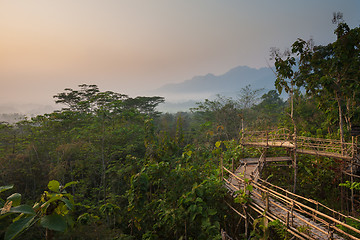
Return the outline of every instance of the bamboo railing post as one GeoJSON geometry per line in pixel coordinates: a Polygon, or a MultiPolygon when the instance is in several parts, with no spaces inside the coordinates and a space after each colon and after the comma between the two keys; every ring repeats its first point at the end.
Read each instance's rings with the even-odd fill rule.
{"type": "MultiPolygon", "coordinates": [[[[262,172],[262,169],[264,169],[266,165],[266,158],[267,152],[267,148],[265,148],[264,150],[263,161],[263,165],[261,170],[262,172]]],[[[260,171],[259,173],[259,177],[261,177],[261,173],[260,171]]]]}
{"type": "Polygon", "coordinates": [[[294,127],[294,150],[293,155],[294,153],[293,159],[294,175],[294,179],[293,192],[296,193],[297,177],[297,130],[295,126],[294,127]]]}
{"type": "Polygon", "coordinates": [[[268,220],[266,216],[268,214],[269,210],[269,193],[267,190],[265,193],[265,206],[264,217],[265,217],[264,221],[264,225],[267,229],[268,225],[268,220]]]}
{"type": "MultiPolygon", "coordinates": [[[[341,194],[340,201],[340,207],[342,213],[344,210],[344,188],[342,187],[340,187],[340,196],[341,194]]],[[[343,166],[341,166],[341,180],[340,182],[342,183],[344,181],[343,166]]]]}
{"type": "MultiPolygon", "coordinates": [[[[319,204],[320,203],[316,202],[316,211],[319,211],[319,204]]],[[[313,221],[315,221],[315,217],[317,217],[317,213],[315,213],[313,219],[313,221]]]]}
{"type": "Polygon", "coordinates": [[[290,213],[291,212],[287,211],[286,222],[286,227],[289,228],[289,217],[290,213]]]}
{"type": "Polygon", "coordinates": [[[247,166],[247,162],[245,162],[244,167],[244,172],[243,173],[245,179],[246,170],[247,166]]]}
{"type": "MultiPolygon", "coordinates": [[[[350,178],[351,180],[351,187],[354,181],[353,172],[353,167],[355,155],[354,140],[354,136],[352,136],[352,155],[350,168],[351,174],[350,178]]],[[[354,190],[355,189],[351,188],[351,210],[352,214],[355,214],[354,201],[354,190]]]]}
{"type": "Polygon", "coordinates": [[[220,161],[220,172],[221,170],[220,175],[220,179],[222,182],[223,178],[223,156],[221,156],[220,161]]]}
{"type": "Polygon", "coordinates": [[[226,240],[226,237],[225,232],[222,228],[221,231],[221,238],[222,240],[226,240]]]}
{"type": "Polygon", "coordinates": [[[292,201],[291,204],[290,214],[291,222],[290,226],[293,226],[293,215],[294,201],[292,201]]]}
{"type": "Polygon", "coordinates": [[[266,147],[268,147],[269,143],[268,130],[266,130],[266,147]]]}
{"type": "Polygon", "coordinates": [[[248,216],[245,205],[243,208],[243,212],[245,217],[244,219],[245,231],[245,236],[247,240],[248,237],[248,229],[249,225],[248,227],[249,223],[248,216]]]}
{"type": "Polygon", "coordinates": [[[333,239],[333,230],[331,226],[331,223],[329,223],[328,226],[328,239],[333,239]]]}
{"type": "Polygon", "coordinates": [[[235,172],[234,167],[234,159],[232,157],[232,172],[234,173],[235,172]]]}

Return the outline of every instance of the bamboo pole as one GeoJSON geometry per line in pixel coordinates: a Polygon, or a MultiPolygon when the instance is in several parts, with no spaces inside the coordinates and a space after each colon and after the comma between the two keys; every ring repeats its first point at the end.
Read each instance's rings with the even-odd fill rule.
{"type": "MultiPolygon", "coordinates": [[[[274,205],[284,210],[285,212],[290,213],[291,213],[291,226],[294,226],[293,221],[294,217],[295,217],[306,224],[307,224],[311,226],[319,231],[324,233],[325,235],[328,233],[315,225],[312,224],[308,221],[294,214],[293,212],[295,204],[293,200],[291,203],[291,209],[289,210],[284,208],[277,204],[273,201],[271,201],[273,205],[274,205]]],[[[270,208],[266,207],[266,204],[264,204],[265,207],[260,207],[259,205],[259,208],[262,212],[262,214],[267,213],[270,211],[266,210],[270,208]]],[[[257,197],[260,201],[261,199],[261,195],[255,191],[253,193],[259,197],[257,197]]],[[[279,216],[278,218],[277,216],[276,218],[280,220],[279,216]]],[[[269,201],[271,200],[268,197],[269,201]]],[[[275,214],[274,216],[276,216],[275,214]]],[[[324,223],[326,223],[325,221],[324,223]]]]}
{"type": "Polygon", "coordinates": [[[234,169],[234,159],[232,157],[232,172],[236,171],[234,169]]]}
{"type": "MultiPolygon", "coordinates": [[[[347,171],[342,171],[342,173],[344,173],[346,175],[358,178],[360,178],[360,176],[358,175],[353,174],[349,173],[345,172],[347,171]]],[[[355,165],[355,164],[354,163],[354,165],[355,165]]]]}
{"type": "Polygon", "coordinates": [[[220,181],[221,180],[223,179],[223,168],[224,170],[223,163],[223,156],[221,156],[220,161],[221,175],[220,181]]]}
{"type": "MultiPolygon", "coordinates": [[[[306,218],[301,217],[298,215],[294,214],[294,208],[295,204],[293,201],[291,204],[290,210],[284,208],[272,201],[271,201],[273,205],[274,205],[282,209],[286,212],[287,212],[287,216],[285,220],[285,221],[288,227],[289,225],[289,219],[291,214],[291,227],[297,227],[295,226],[293,221],[294,219],[295,218],[307,225],[321,232],[325,235],[327,235],[328,232],[311,223],[309,219],[308,221],[306,218]]],[[[267,212],[265,208],[258,205],[257,205],[259,209],[263,211],[263,212],[267,212]]],[[[279,218],[274,212],[273,214],[276,218],[277,219],[281,220],[280,216],[279,218]]],[[[325,221],[321,219],[317,219],[323,221],[320,221],[324,224],[329,224],[325,221]]]]}
{"type": "Polygon", "coordinates": [[[267,229],[268,225],[268,218],[267,220],[266,216],[269,212],[269,196],[268,192],[264,193],[266,194],[265,197],[265,208],[264,215],[265,219],[264,221],[264,225],[267,229]]]}
{"type": "MultiPolygon", "coordinates": [[[[296,201],[292,199],[274,191],[264,186],[260,186],[260,185],[254,182],[251,184],[256,185],[257,189],[262,188],[263,188],[263,192],[264,190],[268,190],[270,194],[271,194],[275,197],[279,198],[279,194],[280,196],[280,198],[286,199],[286,197],[289,201],[293,201],[297,205],[307,209],[337,224],[339,224],[355,232],[360,234],[360,230],[355,228],[336,219],[323,213],[312,208],[306,205],[296,201]]],[[[332,212],[337,212],[335,211],[334,211],[332,212]]],[[[310,213],[309,215],[311,215],[310,213]]],[[[312,215],[313,217],[313,214],[312,215]]]]}
{"type": "Polygon", "coordinates": [[[224,167],[222,168],[232,176],[234,177],[239,181],[244,182],[243,178],[242,180],[239,176],[237,176],[229,170],[226,168],[224,167]]]}
{"type": "Polygon", "coordinates": [[[225,201],[225,202],[228,206],[230,209],[231,209],[240,216],[245,219],[246,217],[246,216],[242,214],[233,207],[228,203],[225,201]]]}
{"type": "MultiPolygon", "coordinates": [[[[306,198],[302,196],[298,195],[267,182],[262,179],[259,179],[261,182],[282,191],[286,194],[288,194],[292,196],[293,197],[299,198],[308,202],[322,207],[328,210],[329,211],[334,213],[344,218],[353,218],[350,216],[348,216],[334,210],[314,200],[306,198]]],[[[261,186],[260,184],[256,183],[252,183],[252,185],[256,185],[255,187],[261,191],[262,190],[267,189],[273,197],[275,197],[283,201],[290,203],[294,200],[293,199],[285,195],[279,193],[265,186],[261,186]]],[[[224,170],[228,172],[228,173],[239,181],[243,183],[244,183],[244,180],[237,176],[233,173],[224,167],[224,170]]],[[[311,209],[309,210],[314,210],[313,208],[309,207],[308,206],[301,203],[300,204],[304,207],[311,209]]],[[[225,179],[224,179],[227,183],[232,185],[230,182],[225,179]]],[[[319,213],[321,212],[317,210],[316,209],[314,213],[319,213]]],[[[359,222],[360,222],[358,219],[353,219],[355,220],[359,222]]],[[[236,188],[238,187],[233,186],[236,188]]],[[[254,194],[256,194],[255,191],[254,194]]]]}
{"type": "MultiPolygon", "coordinates": [[[[283,201],[290,201],[294,202],[292,209],[294,212],[296,204],[300,207],[297,211],[305,213],[314,218],[318,221],[325,221],[321,218],[327,219],[332,224],[339,224],[355,232],[360,233],[360,231],[336,219],[325,214],[319,211],[318,210],[318,206],[323,206],[335,214],[342,217],[348,217],[333,210],[329,208],[324,205],[320,204],[316,201],[297,195],[293,193],[289,193],[293,196],[299,197],[309,202],[309,203],[313,203],[317,204],[317,208],[316,210],[303,204],[293,200],[292,199],[281,194],[265,186],[260,186],[258,183],[250,181],[249,184],[253,185],[257,189],[262,192],[267,191],[272,196],[283,201]],[[307,212],[301,209],[304,208],[311,212],[307,212]],[[315,216],[318,215],[322,218],[315,216]]],[[[244,183],[244,180],[237,176],[233,173],[224,167],[222,168],[241,183],[244,183]]],[[[270,185],[268,186],[273,186],[288,194],[287,190],[282,189],[265,181],[260,179],[263,183],[270,185]]],[[[334,226],[330,228],[339,232],[334,226]]],[[[258,194],[254,190],[254,197],[258,194]]],[[[290,221],[288,218],[288,225],[290,221]]],[[[290,219],[290,214],[288,214],[288,215],[290,219]]]]}
{"type": "MultiPolygon", "coordinates": [[[[350,165],[351,177],[350,175],[351,185],[351,187],[354,181],[353,172],[353,164],[355,155],[354,142],[354,136],[352,136],[352,157],[350,165]]],[[[354,201],[354,190],[353,188],[349,189],[351,190],[351,211],[353,215],[355,214],[354,201]]]]}
{"type": "Polygon", "coordinates": [[[239,188],[238,187],[234,185],[226,179],[222,179],[237,191],[239,191],[239,188]]]}
{"type": "Polygon", "coordinates": [[[248,214],[246,210],[246,208],[247,207],[243,206],[243,211],[245,216],[244,220],[245,218],[244,228],[245,226],[245,237],[248,238],[248,233],[249,223],[248,214]]]}
{"type": "MultiPolygon", "coordinates": [[[[291,202],[291,206],[290,210],[284,208],[272,201],[271,201],[273,205],[274,205],[284,210],[287,214],[285,221],[286,225],[289,226],[289,219],[291,214],[291,226],[293,227],[297,227],[295,226],[293,221],[294,219],[295,218],[299,220],[309,226],[321,232],[325,235],[329,234],[328,233],[328,231],[326,231],[311,223],[310,220],[308,220],[295,214],[294,213],[294,206],[296,205],[294,201],[291,202]]],[[[316,219],[326,225],[327,224],[328,224],[325,220],[316,217],[316,219]]],[[[281,218],[277,217],[274,213],[274,217],[275,215],[277,219],[281,220],[281,218]]],[[[308,212],[303,211],[301,212],[309,214],[308,212]]],[[[266,208],[262,208],[264,209],[264,212],[266,212],[266,208]]]]}
{"type": "MultiPolygon", "coordinates": [[[[294,236],[301,240],[314,239],[309,236],[303,233],[300,233],[296,228],[289,226],[290,227],[286,230],[294,236]]],[[[254,203],[253,202],[250,206],[253,210],[260,214],[262,214],[263,209],[262,211],[261,207],[254,203]]],[[[271,221],[278,219],[277,217],[270,213],[265,217],[271,221]]],[[[280,222],[285,223],[280,219],[279,218],[280,222]]]]}

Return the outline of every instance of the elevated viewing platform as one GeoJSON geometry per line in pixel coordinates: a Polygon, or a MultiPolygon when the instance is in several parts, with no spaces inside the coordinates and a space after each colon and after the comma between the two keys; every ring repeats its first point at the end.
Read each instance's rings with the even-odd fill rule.
{"type": "Polygon", "coordinates": [[[352,143],[346,142],[342,142],[339,140],[333,139],[313,138],[311,137],[297,136],[292,133],[286,129],[276,129],[278,130],[266,131],[246,131],[242,132],[241,144],[245,146],[268,147],[279,147],[288,148],[300,153],[320,156],[350,160],[356,157],[358,153],[359,145],[353,141],[352,143]]]}
{"type": "MultiPolygon", "coordinates": [[[[346,223],[346,219],[350,219],[360,224],[360,220],[351,216],[336,211],[316,201],[294,193],[272,184],[261,178],[261,174],[263,169],[267,163],[276,162],[286,162],[286,166],[292,166],[294,170],[294,190],[296,185],[297,153],[334,158],[344,160],[345,166],[342,172],[350,177],[352,184],[354,181],[354,176],[360,178],[356,173],[355,169],[360,169],[360,165],[358,151],[359,147],[354,136],[351,143],[332,139],[314,138],[301,136],[297,136],[286,129],[279,129],[271,131],[246,131],[242,132],[241,145],[246,146],[262,148],[260,158],[246,158],[242,159],[236,164],[232,160],[231,171],[224,166],[221,160],[221,175],[225,185],[233,199],[242,198],[242,205],[227,203],[227,205],[243,219],[245,223],[245,229],[248,229],[250,219],[254,220],[262,218],[266,227],[268,222],[277,220],[282,223],[290,234],[298,239],[359,239],[360,230],[346,223]],[[266,148],[275,147],[286,148],[288,150],[288,156],[266,156],[266,148]]],[[[350,197],[352,210],[354,210],[354,203],[355,195],[352,189],[350,197]]]]}

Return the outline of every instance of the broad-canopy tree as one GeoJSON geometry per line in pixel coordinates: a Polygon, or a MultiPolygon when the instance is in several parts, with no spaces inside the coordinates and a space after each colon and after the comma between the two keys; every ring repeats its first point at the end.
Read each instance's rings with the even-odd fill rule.
{"type": "Polygon", "coordinates": [[[300,87],[304,87],[307,93],[317,98],[319,103],[319,107],[331,112],[333,109],[333,103],[337,104],[338,121],[341,141],[344,141],[344,118],[349,128],[351,128],[352,123],[359,114],[360,88],[360,27],[351,28],[339,18],[338,23],[335,33],[337,37],[336,41],[324,46],[321,45],[313,46],[312,41],[306,41],[300,38],[294,42],[291,48],[291,52],[284,61],[278,54],[275,58],[276,71],[278,75],[276,83],[279,91],[283,88],[289,91],[289,87],[286,83],[286,79],[290,79],[291,85],[296,85],[300,87]],[[299,69],[294,72],[294,68],[299,69]]]}
{"type": "Polygon", "coordinates": [[[156,110],[157,106],[165,101],[163,97],[157,96],[150,97],[140,96],[133,98],[126,95],[110,91],[100,92],[99,88],[95,85],[80,84],[79,87],[81,89],[75,90],[67,87],[64,92],[54,95],[55,102],[67,106],[61,109],[64,111],[68,110],[69,111],[87,113],[97,113],[107,111],[105,112],[118,114],[125,111],[134,110],[138,111],[138,112],[152,117],[160,114],[156,110]]]}

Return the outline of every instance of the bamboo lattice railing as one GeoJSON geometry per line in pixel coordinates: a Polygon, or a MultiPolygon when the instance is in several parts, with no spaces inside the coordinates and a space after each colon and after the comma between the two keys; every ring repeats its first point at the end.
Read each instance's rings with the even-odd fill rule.
{"type": "Polygon", "coordinates": [[[329,139],[315,138],[299,136],[297,138],[298,150],[308,150],[320,153],[322,152],[332,154],[341,154],[342,156],[351,158],[354,157],[353,154],[354,151],[353,147],[353,143],[349,143],[345,142],[341,143],[341,141],[333,139],[329,139]]]}
{"type": "Polygon", "coordinates": [[[291,148],[296,150],[297,152],[324,156],[341,158],[349,160],[355,157],[357,153],[358,145],[353,143],[343,142],[333,139],[314,138],[310,137],[299,136],[295,136],[288,130],[283,128],[269,131],[246,131],[242,132],[242,137],[241,141],[243,145],[273,146],[291,148]]]}

